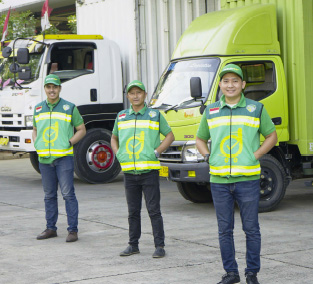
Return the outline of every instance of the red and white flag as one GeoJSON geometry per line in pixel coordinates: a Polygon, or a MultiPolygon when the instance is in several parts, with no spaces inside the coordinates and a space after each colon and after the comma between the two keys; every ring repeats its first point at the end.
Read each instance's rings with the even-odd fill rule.
{"type": "Polygon", "coordinates": [[[49,21],[49,17],[53,9],[52,10],[49,6],[49,0],[46,0],[43,6],[41,14],[41,21],[42,33],[45,30],[50,28],[51,26],[49,21]]]}
{"type": "Polygon", "coordinates": [[[10,7],[7,15],[5,21],[3,29],[3,33],[2,37],[1,42],[4,42],[6,37],[8,33],[8,25],[10,14],[11,7],[10,7]]]}
{"type": "Polygon", "coordinates": [[[210,114],[214,114],[218,113],[220,108],[218,107],[214,107],[216,108],[210,108],[210,114]]]}

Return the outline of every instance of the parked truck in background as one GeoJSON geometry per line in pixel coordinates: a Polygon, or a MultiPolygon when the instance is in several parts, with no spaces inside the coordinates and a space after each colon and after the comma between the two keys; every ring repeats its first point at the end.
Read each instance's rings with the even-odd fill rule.
{"type": "MultiPolygon", "coordinates": [[[[119,48],[115,43],[99,35],[48,35],[25,39],[17,39],[11,42],[9,46],[2,50],[0,69],[1,80],[0,97],[0,151],[23,152],[29,152],[32,165],[39,173],[38,158],[33,145],[32,136],[34,106],[46,98],[43,81],[48,74],[55,74],[60,77],[62,85],[61,97],[74,103],[83,117],[87,131],[86,135],[74,148],[74,157],[75,172],[82,180],[92,183],[108,182],[114,179],[120,171],[120,166],[114,155],[110,145],[111,132],[117,113],[124,108],[123,103],[123,89],[121,59],[119,48]]],[[[52,135],[57,136],[57,128],[52,135]]]]}
{"type": "MultiPolygon", "coordinates": [[[[209,177],[209,165],[204,162],[195,145],[196,132],[206,105],[219,100],[221,96],[218,74],[226,64],[233,63],[241,67],[247,84],[243,94],[247,97],[263,103],[276,127],[279,142],[269,153],[261,158],[260,201],[259,212],[273,211],[283,198],[290,180],[313,176],[313,92],[313,60],[312,56],[313,36],[313,2],[304,0],[271,1],[275,4],[269,4],[266,0],[252,1],[235,1],[221,0],[221,10],[203,15],[194,20],[183,34],[178,42],[170,63],[161,77],[150,102],[150,106],[161,110],[172,128],[176,139],[172,145],[160,158],[163,167],[161,174],[176,182],[179,191],[185,199],[195,202],[207,202],[211,200],[209,177]],[[196,89],[203,90],[197,93],[193,85],[190,91],[190,81],[192,77],[200,77],[202,87],[198,85],[196,89]]],[[[231,138],[241,142],[240,133],[233,133],[231,138]]],[[[226,139],[220,143],[227,143],[226,139]]]]}
{"type": "MultiPolygon", "coordinates": [[[[0,58],[1,66],[2,90],[0,90],[0,151],[23,152],[29,152],[33,166],[39,171],[37,159],[31,139],[33,107],[45,97],[43,86],[43,79],[49,73],[54,72],[62,78],[62,89],[61,96],[77,105],[84,118],[88,132],[86,136],[74,149],[76,157],[75,166],[75,171],[79,177],[89,182],[107,182],[114,179],[120,170],[111,150],[108,137],[112,128],[117,112],[123,108],[123,94],[122,77],[124,86],[133,79],[141,79],[145,84],[150,98],[157,82],[168,62],[177,41],[182,33],[195,17],[217,8],[216,0],[206,4],[207,0],[187,1],[169,1],[157,0],[153,1],[115,0],[100,1],[96,0],[86,0],[84,1],[75,1],[76,9],[78,35],[46,35],[44,43],[36,43],[43,41],[43,37],[36,37],[31,40],[19,40],[15,42],[15,49],[28,47],[30,54],[30,63],[21,66],[31,66],[31,78],[20,84],[22,88],[15,86],[13,73],[9,71],[9,67],[13,62],[12,53],[8,59],[0,58]],[[94,61],[94,67],[90,69],[87,62],[91,56],[94,61]],[[4,84],[8,78],[12,79],[9,85],[4,84]]],[[[124,97],[124,108],[128,106],[124,97]]],[[[21,75],[16,72],[16,80],[21,75]]]]}

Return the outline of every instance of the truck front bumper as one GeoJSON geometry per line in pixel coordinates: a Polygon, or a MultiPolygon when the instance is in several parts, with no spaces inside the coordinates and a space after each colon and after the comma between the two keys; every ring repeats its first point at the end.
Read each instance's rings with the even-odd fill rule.
{"type": "Polygon", "coordinates": [[[179,182],[198,182],[196,183],[202,182],[206,183],[210,181],[209,169],[209,165],[205,162],[199,163],[167,163],[161,162],[161,166],[168,167],[168,179],[172,181],[179,182]]]}
{"type": "Polygon", "coordinates": [[[26,141],[32,141],[32,130],[22,130],[18,132],[12,131],[0,131],[0,138],[8,138],[9,142],[5,145],[0,145],[0,150],[7,151],[12,151],[17,152],[19,151],[24,152],[28,152],[35,151],[35,149],[33,143],[26,143],[26,141]]]}

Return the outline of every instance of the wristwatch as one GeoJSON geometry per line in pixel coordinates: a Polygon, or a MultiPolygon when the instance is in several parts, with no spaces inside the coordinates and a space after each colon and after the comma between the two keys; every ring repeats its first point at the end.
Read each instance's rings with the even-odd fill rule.
{"type": "Polygon", "coordinates": [[[155,155],[158,159],[160,157],[160,153],[156,150],[154,150],[155,155]]]}
{"type": "Polygon", "coordinates": [[[210,154],[205,154],[204,159],[204,160],[207,164],[209,161],[210,154]]]}
{"type": "Polygon", "coordinates": [[[69,139],[69,143],[71,147],[72,145],[72,143],[69,139]]]}

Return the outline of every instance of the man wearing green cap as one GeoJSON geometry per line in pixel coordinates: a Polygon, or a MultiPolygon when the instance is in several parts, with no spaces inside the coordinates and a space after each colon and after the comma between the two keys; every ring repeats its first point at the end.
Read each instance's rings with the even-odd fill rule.
{"type": "Polygon", "coordinates": [[[227,64],[220,73],[220,88],[223,94],[220,100],[212,104],[208,105],[200,123],[196,140],[197,148],[210,165],[210,181],[212,195],[217,217],[220,247],[223,265],[226,272],[219,284],[231,284],[240,283],[239,271],[235,257],[235,249],[233,236],[234,222],[234,206],[236,201],[239,207],[243,228],[246,235],[246,260],[247,266],[245,270],[246,284],[258,284],[257,274],[260,269],[260,260],[261,238],[258,217],[258,212],[260,188],[260,176],[261,170],[259,160],[263,155],[270,151],[277,142],[277,136],[275,127],[262,103],[245,98],[242,92],[246,83],[243,79],[243,74],[241,68],[234,64],[227,64]],[[266,138],[260,147],[260,133],[266,138]],[[211,138],[211,148],[209,153],[207,142],[211,138]]]}
{"type": "Polygon", "coordinates": [[[42,182],[45,195],[44,199],[45,203],[46,219],[46,229],[36,237],[39,240],[51,238],[57,236],[57,229],[56,225],[58,217],[58,209],[57,192],[59,183],[62,195],[65,202],[68,225],[68,235],[65,242],[72,242],[77,241],[78,223],[78,204],[73,183],[74,179],[73,146],[83,138],[86,132],[84,121],[75,105],[59,97],[61,90],[61,82],[58,76],[52,74],[45,77],[44,88],[47,98],[36,106],[34,111],[33,128],[33,139],[35,147],[39,157],[39,166],[42,177],[42,182]],[[77,130],[74,135],[73,126],[77,130]]]}
{"type": "Polygon", "coordinates": [[[166,150],[174,140],[174,136],[171,129],[162,115],[158,110],[148,108],[145,103],[147,95],[144,84],[136,79],[127,85],[127,97],[131,105],[131,107],[118,113],[115,123],[111,140],[111,146],[121,166],[124,173],[124,180],[126,196],[128,207],[129,237],[129,245],[124,251],[120,253],[120,256],[128,256],[139,253],[139,239],[141,235],[141,216],[142,194],[143,192],[152,227],[155,247],[153,258],[160,258],[165,256],[164,243],[164,234],[163,219],[161,214],[160,205],[159,168],[161,168],[158,158],[162,152],[166,150]],[[164,140],[160,144],[160,133],[165,136],[164,140]]]}

